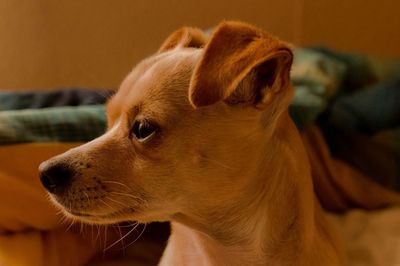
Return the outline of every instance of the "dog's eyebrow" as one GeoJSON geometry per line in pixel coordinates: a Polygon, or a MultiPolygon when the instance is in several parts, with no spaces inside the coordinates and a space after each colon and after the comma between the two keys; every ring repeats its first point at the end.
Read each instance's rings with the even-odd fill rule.
{"type": "MultiPolygon", "coordinates": [[[[137,115],[138,115],[140,110],[139,106],[135,105],[135,106],[128,108],[123,108],[120,113],[118,117],[118,123],[124,125],[124,127],[130,128],[133,124],[137,115]]],[[[113,124],[114,125],[117,123],[117,119],[113,124]]]]}
{"type": "Polygon", "coordinates": [[[139,114],[140,110],[140,105],[134,105],[133,107],[127,108],[124,112],[127,116],[129,121],[130,119],[131,121],[131,118],[135,117],[139,114]]]}

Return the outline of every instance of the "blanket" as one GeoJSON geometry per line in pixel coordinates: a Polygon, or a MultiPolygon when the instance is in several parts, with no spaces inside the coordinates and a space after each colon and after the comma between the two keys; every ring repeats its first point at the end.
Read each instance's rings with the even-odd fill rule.
{"type": "Polygon", "coordinates": [[[89,106],[83,106],[71,107],[71,106],[52,108],[34,109],[14,110],[0,111],[0,144],[9,144],[28,143],[36,142],[40,143],[59,142],[70,142],[89,141],[97,137],[105,131],[106,125],[105,111],[103,105],[93,105],[89,106]]]}

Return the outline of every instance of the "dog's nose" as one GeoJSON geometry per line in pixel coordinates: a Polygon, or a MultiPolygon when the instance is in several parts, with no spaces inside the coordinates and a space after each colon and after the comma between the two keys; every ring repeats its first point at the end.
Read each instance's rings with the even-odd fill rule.
{"type": "Polygon", "coordinates": [[[70,167],[64,164],[56,163],[58,164],[48,164],[44,163],[39,167],[40,175],[40,179],[44,187],[51,193],[55,194],[59,193],[65,189],[69,184],[73,176],[73,172],[70,167]]]}

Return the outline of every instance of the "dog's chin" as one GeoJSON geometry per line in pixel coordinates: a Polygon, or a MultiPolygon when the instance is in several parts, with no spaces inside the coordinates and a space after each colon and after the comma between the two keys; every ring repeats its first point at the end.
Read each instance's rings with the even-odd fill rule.
{"type": "Polygon", "coordinates": [[[103,224],[101,225],[113,224],[126,221],[138,221],[135,218],[135,210],[132,208],[128,208],[115,211],[108,213],[102,213],[90,212],[70,210],[63,208],[63,212],[66,217],[76,221],[78,221],[90,224],[103,224]]]}
{"type": "Polygon", "coordinates": [[[69,210],[62,206],[62,212],[66,217],[75,221],[79,221],[84,223],[91,224],[105,225],[114,224],[122,222],[133,221],[141,223],[158,222],[163,222],[168,221],[168,218],[158,214],[152,214],[144,212],[140,212],[133,208],[127,208],[107,213],[86,212],[82,211],[69,210]]]}
{"type": "Polygon", "coordinates": [[[136,207],[122,208],[118,210],[107,211],[103,210],[81,209],[76,209],[66,206],[60,202],[54,197],[50,197],[52,202],[57,208],[61,210],[64,215],[69,219],[89,224],[108,225],[122,222],[133,221],[141,223],[158,222],[164,222],[169,220],[169,215],[166,213],[154,210],[152,211],[148,210],[144,210],[138,206],[136,207]]]}
{"type": "Polygon", "coordinates": [[[61,210],[62,213],[65,217],[74,221],[79,221],[84,223],[93,224],[102,224],[100,225],[112,224],[127,221],[132,221],[132,220],[136,221],[135,217],[134,217],[137,212],[136,208],[126,208],[107,212],[103,211],[89,210],[76,209],[68,207],[59,202],[55,197],[51,197],[51,202],[55,205],[57,209],[61,210]]]}
{"type": "Polygon", "coordinates": [[[143,213],[137,213],[130,209],[127,209],[107,214],[101,214],[101,215],[81,213],[68,211],[64,209],[63,212],[66,217],[75,221],[78,221],[89,224],[108,225],[113,224],[130,221],[134,221],[140,223],[148,223],[157,221],[158,222],[165,222],[169,220],[168,218],[158,215],[154,215],[143,213]]]}

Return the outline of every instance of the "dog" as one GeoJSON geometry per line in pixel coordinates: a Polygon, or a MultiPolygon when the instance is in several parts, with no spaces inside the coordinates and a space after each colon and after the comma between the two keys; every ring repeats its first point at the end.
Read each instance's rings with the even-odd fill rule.
{"type": "Polygon", "coordinates": [[[184,27],[170,34],[156,54],[139,63],[122,83],[118,91],[107,104],[108,129],[105,134],[92,141],[42,163],[39,168],[41,181],[55,203],[68,217],[92,224],[109,224],[124,221],[137,221],[144,223],[159,221],[170,221],[172,231],[159,265],[343,265],[345,261],[339,240],[326,218],[314,192],[308,158],[298,131],[288,113],[288,107],[294,93],[289,78],[293,55],[289,45],[254,26],[241,22],[223,21],[208,38],[198,28],[184,27]]]}

